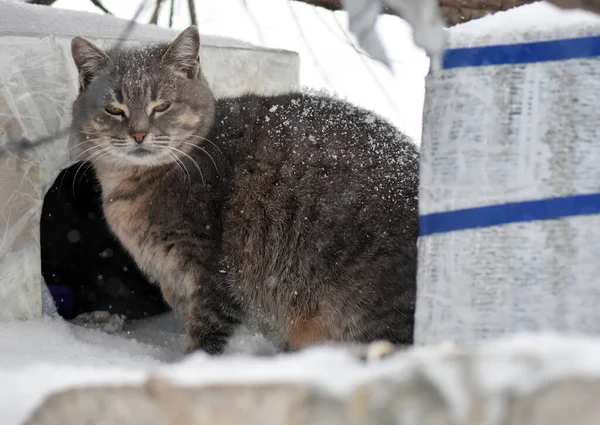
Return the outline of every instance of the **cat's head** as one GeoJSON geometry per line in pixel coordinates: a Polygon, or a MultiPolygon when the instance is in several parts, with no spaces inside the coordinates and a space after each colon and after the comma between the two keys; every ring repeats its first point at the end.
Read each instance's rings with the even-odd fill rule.
{"type": "Polygon", "coordinates": [[[79,72],[80,92],[73,106],[73,128],[80,141],[80,154],[83,159],[122,167],[137,166],[153,166],[177,161],[178,157],[187,155],[207,135],[214,118],[214,98],[201,71],[199,61],[199,35],[196,27],[192,26],[185,30],[170,44],[148,46],[105,52],[87,40],[76,36],[72,41],[72,55],[79,72]]]}

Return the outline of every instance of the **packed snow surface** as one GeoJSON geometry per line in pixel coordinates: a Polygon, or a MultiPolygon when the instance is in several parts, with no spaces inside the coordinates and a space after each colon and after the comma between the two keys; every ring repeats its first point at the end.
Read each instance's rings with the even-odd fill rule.
{"type": "MultiPolygon", "coordinates": [[[[100,330],[91,330],[65,323],[61,320],[46,317],[38,321],[0,323],[0,416],[3,425],[20,425],[49,394],[69,388],[95,385],[140,383],[151,376],[158,376],[182,385],[265,383],[310,383],[337,394],[342,394],[367,381],[381,377],[404,377],[417,370],[425,374],[454,405],[459,405],[465,390],[459,379],[462,362],[453,357],[450,351],[436,347],[420,347],[393,355],[385,359],[365,364],[353,351],[330,347],[316,347],[299,353],[273,356],[254,356],[236,353],[235,347],[227,356],[213,357],[200,353],[185,357],[175,347],[162,345],[160,332],[155,334],[155,340],[138,341],[134,337],[136,332],[110,335],[100,330]]],[[[474,350],[477,360],[472,363],[481,391],[492,394],[509,389],[517,393],[533,390],[552,380],[568,376],[600,377],[600,340],[546,334],[542,335],[522,335],[489,343],[474,350]]],[[[239,341],[256,346],[256,335],[248,334],[239,341]]],[[[173,325],[168,317],[155,319],[169,324],[158,325],[168,329],[173,325]]]]}
{"type": "MultiPolygon", "coordinates": [[[[59,318],[46,316],[38,320],[22,322],[18,321],[0,323],[0,416],[2,425],[18,425],[32,408],[51,392],[73,386],[107,383],[122,383],[139,382],[150,373],[157,372],[167,364],[180,361],[184,356],[185,339],[181,322],[170,313],[138,322],[122,323],[114,316],[107,321],[96,326],[90,323],[83,326],[76,326],[59,318]]],[[[226,350],[227,355],[238,355],[248,353],[261,355],[274,353],[274,348],[262,337],[242,328],[232,338],[226,350]]],[[[221,370],[210,376],[216,380],[223,371],[221,370]]]]}
{"type": "Polygon", "coordinates": [[[472,32],[477,34],[488,33],[500,33],[505,37],[510,33],[522,33],[537,29],[551,34],[554,31],[559,28],[569,27],[575,24],[596,23],[600,22],[600,16],[593,13],[576,9],[572,10],[565,10],[545,2],[538,2],[500,12],[453,27],[451,31],[457,33],[472,32]]]}
{"type": "Polygon", "coordinates": [[[600,35],[600,16],[593,13],[580,10],[565,10],[542,1],[530,4],[500,12],[447,29],[446,31],[450,39],[450,48],[469,47],[527,42],[569,38],[593,34],[600,35]]]}

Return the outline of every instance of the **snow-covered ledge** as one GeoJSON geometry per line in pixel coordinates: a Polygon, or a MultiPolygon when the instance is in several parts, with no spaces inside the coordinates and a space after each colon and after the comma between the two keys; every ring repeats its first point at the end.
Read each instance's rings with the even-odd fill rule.
{"type": "MultiPolygon", "coordinates": [[[[111,17],[12,2],[0,2],[0,145],[4,145],[9,138],[14,139],[25,137],[31,140],[48,135],[68,125],[70,120],[70,106],[76,95],[77,76],[70,52],[70,40],[75,35],[85,36],[101,46],[108,46],[116,42],[128,22],[111,17]]],[[[63,137],[27,153],[23,159],[0,156],[0,319],[27,318],[39,316],[42,311],[42,294],[39,237],[39,222],[44,195],[60,172],[71,160],[68,137],[63,137]]],[[[217,97],[221,97],[250,92],[273,93],[299,88],[299,56],[294,52],[256,47],[239,41],[220,37],[202,36],[201,60],[208,79],[217,97]]],[[[149,25],[137,25],[130,36],[131,43],[154,41],[170,41],[177,35],[176,31],[149,25]]]]}
{"type": "Polygon", "coordinates": [[[276,360],[238,357],[234,359],[196,355],[179,364],[164,367],[150,373],[124,368],[53,366],[39,366],[34,370],[23,368],[5,376],[11,382],[31,382],[18,386],[21,391],[7,393],[5,404],[19,406],[6,416],[9,425],[29,417],[23,425],[61,425],[75,422],[88,424],[233,425],[241,424],[282,425],[367,425],[415,424],[460,425],[579,425],[600,423],[600,341],[551,335],[524,335],[464,350],[447,347],[416,348],[364,363],[358,350],[315,348],[296,355],[279,356],[276,360]]]}

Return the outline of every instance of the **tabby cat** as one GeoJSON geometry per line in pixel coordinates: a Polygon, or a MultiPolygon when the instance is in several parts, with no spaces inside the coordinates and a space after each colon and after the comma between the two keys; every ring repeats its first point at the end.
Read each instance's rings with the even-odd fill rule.
{"type": "Polygon", "coordinates": [[[111,230],[151,280],[157,283],[169,305],[185,319],[189,351],[200,349],[210,353],[221,353],[234,328],[243,323],[274,338],[283,350],[295,350],[325,342],[367,342],[383,339],[396,343],[412,343],[416,271],[418,150],[411,140],[377,115],[328,96],[295,92],[271,96],[251,94],[215,100],[199,64],[199,33],[193,25],[182,32],[173,42],[105,52],[80,36],[72,39],[72,54],[79,72],[80,92],[73,106],[73,127],[85,158],[92,163],[102,187],[104,213],[111,230]],[[101,88],[101,103],[95,99],[101,88]]]}

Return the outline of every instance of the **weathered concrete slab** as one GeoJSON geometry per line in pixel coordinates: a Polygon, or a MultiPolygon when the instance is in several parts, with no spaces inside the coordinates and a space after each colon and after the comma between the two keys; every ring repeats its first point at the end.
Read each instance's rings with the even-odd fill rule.
{"type": "MultiPolygon", "coordinates": [[[[255,380],[194,386],[193,380],[183,385],[164,376],[160,379],[153,378],[139,385],[72,389],[49,397],[23,425],[62,425],[76,422],[91,425],[125,424],[132,425],[238,425],[389,425],[393,424],[444,425],[590,425],[600,423],[600,361],[590,360],[596,349],[584,353],[579,350],[587,345],[564,338],[564,347],[559,348],[560,339],[548,340],[532,337],[530,346],[525,339],[484,346],[465,351],[443,348],[418,348],[396,352],[376,360],[365,355],[365,349],[338,348],[341,359],[350,352],[360,363],[346,365],[348,375],[363,377],[348,381],[347,387],[341,388],[338,381],[344,379],[339,370],[331,376],[325,368],[321,379],[306,381],[293,379],[283,382],[266,383],[257,375],[255,380]]],[[[291,367],[311,366],[318,368],[318,362],[300,362],[291,367]]],[[[202,377],[203,371],[196,368],[191,373],[202,377]]],[[[212,364],[226,366],[221,359],[212,364]]],[[[211,361],[202,363],[207,368],[211,367],[211,361]]],[[[246,359],[250,368],[254,359],[246,359]]],[[[256,365],[264,365],[264,360],[256,361],[256,365]]]]}

